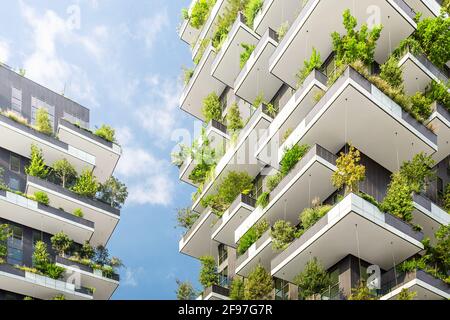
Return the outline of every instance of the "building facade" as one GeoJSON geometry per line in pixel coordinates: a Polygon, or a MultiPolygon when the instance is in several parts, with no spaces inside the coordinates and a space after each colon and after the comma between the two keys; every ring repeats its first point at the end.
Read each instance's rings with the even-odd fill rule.
{"type": "MultiPolygon", "coordinates": [[[[436,232],[450,223],[445,197],[450,179],[450,104],[432,93],[432,86],[440,86],[448,94],[449,63],[432,62],[425,48],[414,50],[404,44],[406,39],[416,41],[420,23],[448,19],[448,13],[441,13],[441,1],[383,0],[378,1],[312,0],[210,1],[207,13],[199,14],[198,1],[193,0],[189,9],[184,10],[184,20],[179,30],[180,39],[190,45],[194,67],[185,71],[185,86],[180,99],[180,108],[205,124],[201,136],[193,146],[182,146],[173,158],[180,171],[180,180],[195,187],[191,204],[186,210],[195,221],[183,224],[187,229],[179,244],[179,251],[196,259],[213,257],[218,280],[206,284],[200,299],[229,299],[231,283],[238,278],[244,281],[261,265],[273,279],[273,289],[266,296],[273,299],[349,299],[364,284],[374,299],[396,299],[407,291],[416,299],[448,299],[450,295],[448,274],[423,267],[405,268],[406,262],[421,260],[427,251],[426,237],[434,244],[438,242],[436,232]],[[384,209],[383,203],[397,173],[420,154],[431,157],[436,176],[415,192],[410,191],[410,217],[403,217],[384,209]],[[346,11],[359,22],[353,31],[359,31],[364,23],[370,32],[382,26],[369,61],[345,60],[348,49],[336,48],[336,42],[352,36],[343,26],[346,11]],[[356,190],[348,192],[332,183],[332,176],[340,170],[338,159],[354,148],[358,150],[365,173],[356,190]],[[314,258],[327,271],[331,285],[305,297],[296,278],[314,258]],[[281,249],[274,244],[274,226],[282,220],[298,232],[281,249]],[[393,60],[395,70],[401,70],[401,84],[391,85],[384,71],[393,60]],[[308,210],[323,209],[327,211],[308,226],[298,215],[308,210]],[[416,104],[411,96],[426,98],[427,113],[420,115],[412,110],[416,104]],[[251,191],[241,186],[251,180],[251,191]],[[289,157],[296,159],[289,167],[289,157]],[[215,155],[205,160],[204,154],[215,155]]],[[[363,42],[369,46],[372,40],[366,35],[363,42]]]]}
{"type": "Polygon", "coordinates": [[[0,300],[32,299],[43,300],[59,299],[75,300],[110,299],[119,284],[119,277],[106,254],[106,261],[94,261],[95,248],[106,246],[120,219],[120,208],[100,200],[98,185],[104,184],[112,175],[121,154],[121,147],[112,139],[89,131],[90,114],[87,108],[20,75],[3,64],[0,68],[0,237],[0,300]],[[40,159],[42,166],[34,166],[32,162],[40,159]],[[65,170],[60,168],[61,160],[65,160],[65,170]],[[50,126],[47,131],[42,129],[42,123],[50,126]],[[32,158],[33,147],[39,156],[32,158]],[[65,172],[63,180],[61,174],[65,172]]]}

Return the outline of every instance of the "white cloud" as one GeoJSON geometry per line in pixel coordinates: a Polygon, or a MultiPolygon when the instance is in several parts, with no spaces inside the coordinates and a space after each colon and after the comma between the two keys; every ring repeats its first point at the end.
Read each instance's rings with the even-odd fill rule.
{"type": "Polygon", "coordinates": [[[148,18],[140,20],[138,24],[138,28],[136,36],[139,39],[143,40],[145,44],[147,49],[152,49],[154,45],[156,40],[161,41],[161,37],[157,37],[164,28],[169,26],[170,21],[168,16],[167,9],[164,9],[159,11],[159,12],[148,18]]]}
{"type": "Polygon", "coordinates": [[[9,59],[10,53],[10,48],[9,43],[0,39],[0,62],[7,63],[9,59]]]}
{"type": "Polygon", "coordinates": [[[137,287],[139,284],[139,279],[144,272],[145,271],[143,267],[138,267],[136,268],[127,268],[125,272],[125,279],[121,280],[122,285],[126,286],[137,287]]]}

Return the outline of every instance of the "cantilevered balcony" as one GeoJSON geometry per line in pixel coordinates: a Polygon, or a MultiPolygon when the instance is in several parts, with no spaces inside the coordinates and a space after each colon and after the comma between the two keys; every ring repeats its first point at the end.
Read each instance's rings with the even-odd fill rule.
{"type": "Polygon", "coordinates": [[[279,149],[278,156],[281,160],[285,148],[297,143],[304,144],[311,144],[318,143],[333,153],[337,153],[348,140],[358,149],[372,159],[390,171],[395,172],[404,161],[408,161],[421,152],[431,155],[438,150],[438,138],[431,130],[416,120],[392,100],[352,68],[350,66],[332,86],[302,121],[279,149]]]}
{"type": "MultiPolygon", "coordinates": [[[[210,142],[210,146],[212,149],[225,151],[226,143],[230,138],[227,132],[226,126],[219,122],[215,120],[211,120],[205,130],[205,133],[210,142]]],[[[188,183],[195,186],[194,182],[189,179],[190,174],[197,164],[195,160],[190,157],[188,157],[184,162],[180,168],[179,173],[179,179],[184,182],[188,183]]],[[[200,141],[198,142],[201,144],[204,142],[200,141]]]]}
{"type": "Polygon", "coordinates": [[[254,101],[258,96],[262,95],[265,101],[271,101],[274,96],[283,84],[279,79],[269,72],[268,66],[270,57],[275,50],[278,44],[278,38],[276,34],[272,29],[268,29],[257,45],[239,74],[234,84],[235,94],[247,101],[254,101]]]}
{"type": "Polygon", "coordinates": [[[314,145],[309,151],[297,164],[269,195],[269,203],[265,208],[257,207],[241,225],[235,231],[235,243],[255,224],[262,219],[266,219],[270,224],[274,224],[277,220],[284,219],[296,226],[298,222],[298,215],[302,210],[311,206],[311,201],[318,196],[322,200],[327,199],[335,190],[331,183],[331,177],[336,168],[335,164],[337,156],[318,145],[314,145]]]}
{"type": "Polygon", "coordinates": [[[99,182],[103,183],[112,175],[122,153],[121,147],[116,143],[107,141],[95,135],[89,131],[81,128],[64,119],[60,119],[58,127],[58,138],[63,142],[67,143],[67,144],[94,156],[95,160],[94,174],[97,178],[99,182]]]}
{"type": "Polygon", "coordinates": [[[275,257],[276,251],[272,247],[272,239],[270,234],[270,230],[268,230],[253,244],[248,249],[245,253],[238,257],[236,261],[236,273],[242,276],[247,277],[252,270],[260,263],[266,270],[270,270],[270,264],[271,260],[275,257]]]}
{"type": "Polygon", "coordinates": [[[0,289],[39,299],[47,300],[51,300],[58,295],[64,295],[67,300],[93,300],[93,293],[88,289],[84,287],[76,288],[75,284],[53,279],[18,269],[13,266],[5,264],[0,264],[0,289]]]}
{"type": "Polygon", "coordinates": [[[203,189],[201,194],[197,197],[193,204],[192,209],[197,212],[203,212],[204,209],[201,203],[201,199],[208,195],[213,193],[215,188],[220,182],[229,172],[234,171],[245,172],[253,178],[260,172],[264,165],[254,158],[255,147],[259,139],[267,129],[272,119],[267,113],[267,106],[261,105],[252,115],[245,126],[240,132],[235,142],[230,143],[225,154],[218,163],[215,169],[214,180],[206,184],[203,189]]]}
{"type": "Polygon", "coordinates": [[[204,290],[204,292],[203,292],[200,300],[230,300],[229,297],[229,289],[216,285],[212,285],[204,290]]]}
{"type": "Polygon", "coordinates": [[[450,153],[450,114],[448,110],[437,102],[433,106],[434,111],[426,123],[434,130],[437,135],[437,140],[438,150],[433,155],[433,159],[438,163],[447,157],[450,153]]]}
{"type": "Polygon", "coordinates": [[[405,91],[410,95],[412,95],[419,91],[424,92],[426,87],[433,81],[447,83],[448,81],[448,72],[440,70],[429,61],[425,55],[417,53],[406,52],[404,56],[400,59],[399,64],[403,71],[403,78],[405,86],[405,91]]]}
{"type": "Polygon", "coordinates": [[[71,213],[78,209],[82,210],[85,219],[94,223],[95,227],[95,231],[90,239],[92,245],[96,246],[101,245],[106,245],[110,237],[114,231],[120,219],[120,210],[117,209],[103,202],[83,197],[63,187],[35,177],[27,176],[26,193],[32,195],[38,191],[44,192],[48,195],[51,205],[56,208],[62,208],[66,214],[72,217],[71,213]]]}
{"type": "Polygon", "coordinates": [[[441,8],[441,4],[442,0],[404,0],[415,12],[422,13],[423,17],[435,17],[440,15],[441,8]]]}
{"type": "Polygon", "coordinates": [[[212,239],[218,242],[226,245],[232,247],[236,247],[236,243],[234,237],[234,232],[238,226],[242,223],[255,208],[256,206],[256,200],[251,197],[247,195],[240,194],[236,199],[231,205],[230,207],[215,224],[212,231],[212,239]]]}
{"type": "Polygon", "coordinates": [[[94,222],[76,216],[72,214],[56,208],[43,205],[33,200],[25,198],[26,197],[4,190],[0,190],[0,204],[2,209],[0,211],[0,217],[50,234],[55,234],[62,231],[68,235],[73,240],[78,243],[83,243],[91,239],[94,232],[94,222]]]}
{"type": "Polygon", "coordinates": [[[375,20],[374,16],[379,17],[381,23],[384,27],[375,52],[375,61],[384,62],[391,52],[392,48],[396,48],[400,41],[410,35],[416,27],[414,20],[415,14],[409,6],[402,0],[386,0],[378,1],[375,6],[373,0],[309,0],[304,7],[271,57],[269,70],[276,76],[294,88],[296,83],[295,78],[296,73],[303,65],[303,61],[309,59],[314,48],[320,53],[323,58],[328,57],[332,51],[332,40],[330,35],[335,31],[343,34],[345,30],[342,21],[342,13],[347,9],[351,9],[352,15],[356,17],[360,25],[368,21],[375,20]]]}
{"type": "Polygon", "coordinates": [[[204,119],[201,109],[202,110],[203,99],[212,92],[216,92],[219,97],[225,88],[224,84],[211,76],[211,67],[215,57],[215,49],[210,45],[205,51],[202,58],[196,67],[192,77],[184,89],[179,102],[181,109],[203,121],[204,119]]]}
{"type": "Polygon", "coordinates": [[[421,300],[446,300],[450,299],[450,286],[441,280],[421,270],[417,270],[412,272],[398,274],[398,272],[392,269],[382,275],[381,295],[380,300],[396,300],[402,289],[408,289],[409,292],[416,292],[414,299],[421,300]]]}
{"type": "MultiPolygon", "coordinates": [[[[190,19],[185,19],[180,26],[178,32],[180,39],[189,45],[193,45],[199,37],[201,30],[193,27],[190,24],[190,19]]],[[[188,9],[188,13],[190,17],[193,7],[197,1],[193,0],[190,5],[188,9]]]]}
{"type": "Polygon", "coordinates": [[[305,80],[303,84],[282,108],[270,125],[266,135],[260,139],[255,156],[260,160],[274,167],[278,167],[279,161],[276,154],[269,152],[272,150],[278,150],[279,146],[284,142],[282,140],[285,133],[289,130],[295,129],[317,103],[315,97],[319,94],[324,92],[327,88],[327,77],[321,72],[317,70],[313,70],[309,76],[305,80]]]}
{"type": "MultiPolygon", "coordinates": [[[[212,65],[211,71],[211,75],[218,80],[230,87],[234,88],[236,78],[241,71],[240,64],[240,53],[244,50],[240,44],[256,45],[260,38],[257,34],[246,25],[244,16],[239,12],[238,16],[221,48],[216,57],[212,65]]],[[[246,100],[250,102],[254,100],[246,100]]]]}
{"type": "Polygon", "coordinates": [[[66,278],[78,278],[82,286],[90,288],[95,288],[95,292],[93,294],[93,298],[96,300],[109,300],[119,285],[119,275],[115,274],[108,276],[104,275],[101,270],[94,269],[89,266],[67,259],[63,257],[57,256],[55,263],[60,266],[66,268],[66,278]]]}
{"type": "Polygon", "coordinates": [[[428,237],[434,242],[435,234],[439,229],[442,225],[450,225],[450,215],[444,210],[430,200],[430,199],[418,194],[413,195],[414,204],[413,219],[412,221],[413,223],[422,227],[424,235],[428,237]]]}
{"type": "Polygon", "coordinates": [[[413,230],[412,226],[389,214],[382,212],[374,205],[354,194],[349,194],[329,211],[326,215],[310,228],[299,238],[290,244],[288,248],[271,261],[272,276],[289,281],[293,280],[311,258],[317,257],[322,264],[327,269],[349,254],[378,265],[385,270],[392,268],[396,261],[402,261],[420,252],[424,248],[421,242],[423,234],[413,230]]]}
{"type": "Polygon", "coordinates": [[[278,30],[282,24],[287,24],[288,28],[291,25],[302,9],[303,1],[293,0],[265,0],[262,8],[254,20],[254,29],[259,35],[263,35],[267,31],[268,27],[274,30],[278,30]]]}
{"type": "Polygon", "coordinates": [[[228,5],[229,0],[217,0],[211,11],[207,20],[203,26],[199,35],[196,43],[192,51],[192,59],[195,60],[199,54],[203,39],[212,38],[216,28],[216,25],[220,16],[224,13],[228,5]]]}
{"type": "Polygon", "coordinates": [[[210,209],[206,209],[200,216],[196,221],[193,226],[189,229],[179,242],[179,251],[184,254],[198,259],[205,255],[210,255],[214,256],[217,252],[217,246],[219,245],[211,240],[211,229],[214,224],[219,219],[210,209]]]}
{"type": "Polygon", "coordinates": [[[97,164],[95,156],[87,152],[67,143],[42,133],[26,125],[16,122],[0,113],[0,135],[2,138],[0,141],[0,147],[25,157],[29,158],[32,144],[41,149],[47,165],[51,166],[54,162],[65,158],[72,164],[79,174],[85,169],[89,169],[93,170],[97,164]]]}

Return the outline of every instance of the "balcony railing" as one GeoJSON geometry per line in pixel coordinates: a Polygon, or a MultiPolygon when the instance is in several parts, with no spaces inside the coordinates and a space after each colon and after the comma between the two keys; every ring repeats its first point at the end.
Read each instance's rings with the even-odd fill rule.
{"type": "Polygon", "coordinates": [[[214,293],[218,294],[222,296],[228,297],[229,295],[229,289],[223,287],[218,285],[212,285],[204,290],[203,295],[203,297],[207,297],[209,295],[214,293]]]}
{"type": "MultiPolygon", "coordinates": [[[[79,262],[68,259],[60,256],[56,256],[55,262],[63,265],[69,267],[74,267],[82,271],[95,275],[97,274],[95,270],[95,269],[90,266],[83,264],[79,262]]],[[[109,274],[105,274],[101,272],[102,277],[116,281],[120,281],[120,277],[119,275],[115,273],[109,274]]]]}

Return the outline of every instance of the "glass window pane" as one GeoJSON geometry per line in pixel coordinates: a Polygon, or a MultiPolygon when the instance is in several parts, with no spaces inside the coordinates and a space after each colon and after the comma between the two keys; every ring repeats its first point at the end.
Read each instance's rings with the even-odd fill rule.
{"type": "Polygon", "coordinates": [[[22,160],[18,157],[12,154],[10,156],[10,170],[15,172],[20,173],[21,161],[22,160]]]}

